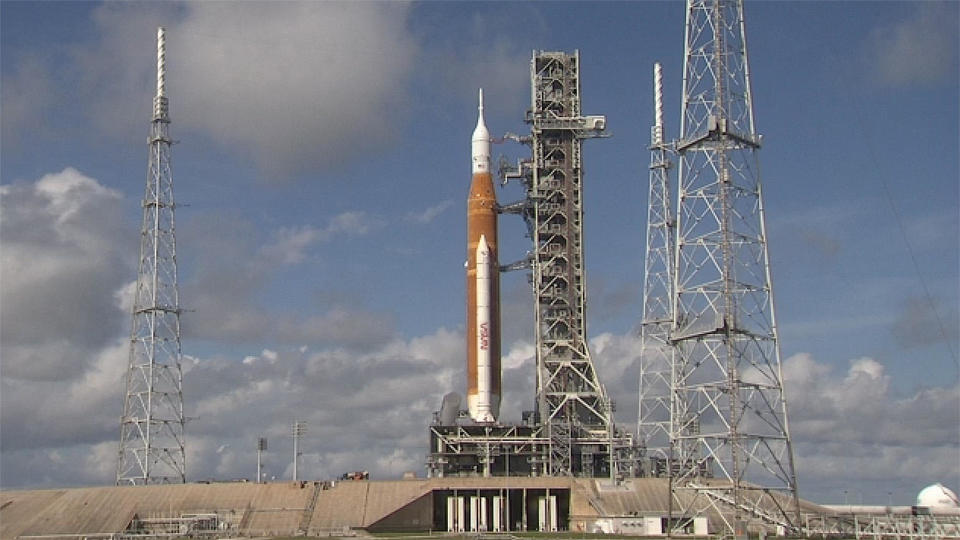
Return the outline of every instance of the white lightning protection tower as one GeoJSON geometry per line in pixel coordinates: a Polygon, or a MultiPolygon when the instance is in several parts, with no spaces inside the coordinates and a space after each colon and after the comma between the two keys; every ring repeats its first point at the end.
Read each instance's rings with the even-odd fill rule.
{"type": "Polygon", "coordinates": [[[177,273],[173,185],[170,166],[170,147],[168,102],[165,91],[165,29],[159,28],[157,34],[157,82],[149,142],[149,161],[143,209],[138,277],[132,316],[129,357],[116,479],[117,485],[185,483],[184,419],[182,389],[180,313],[177,273]]]}
{"type": "Polygon", "coordinates": [[[748,521],[758,521],[790,530],[798,528],[799,511],[792,445],[788,429],[757,155],[761,142],[754,125],[742,0],[687,0],[680,139],[668,145],[663,140],[659,99],[653,137],[642,337],[639,434],[642,443],[663,449],[663,406],[669,406],[667,474],[670,482],[673,531],[689,527],[694,517],[712,513],[721,517],[726,534],[741,535],[748,521]],[[672,210],[666,151],[674,152],[678,162],[675,206],[672,210]],[[662,391],[669,373],[669,395],[662,391]]]}

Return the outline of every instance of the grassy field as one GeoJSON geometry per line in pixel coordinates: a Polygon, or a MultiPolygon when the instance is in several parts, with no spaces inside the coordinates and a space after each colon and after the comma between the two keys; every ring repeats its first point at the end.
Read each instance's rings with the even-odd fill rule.
{"type": "MultiPolygon", "coordinates": [[[[406,540],[433,539],[441,538],[445,540],[499,540],[520,539],[543,540],[555,539],[562,540],[576,540],[580,539],[589,540],[663,540],[665,536],[640,536],[618,535],[597,533],[559,532],[514,532],[510,533],[454,534],[441,531],[429,533],[367,533],[359,532],[358,536],[346,537],[351,539],[364,538],[401,539],[406,540]]],[[[269,540],[315,540],[317,537],[273,537],[269,540]]],[[[334,539],[340,537],[330,537],[334,539]]]]}
{"type": "MultiPolygon", "coordinates": [[[[525,532],[470,534],[456,534],[439,531],[427,534],[423,533],[366,533],[359,530],[357,536],[343,537],[355,540],[359,538],[375,538],[412,540],[425,539],[464,540],[499,540],[520,539],[543,540],[555,539],[560,540],[576,540],[580,539],[589,540],[663,540],[666,536],[640,536],[618,535],[597,533],[559,532],[525,532]]],[[[315,540],[317,537],[274,537],[268,540],[315,540]]],[[[769,539],[778,538],[770,536],[769,539]]]]}

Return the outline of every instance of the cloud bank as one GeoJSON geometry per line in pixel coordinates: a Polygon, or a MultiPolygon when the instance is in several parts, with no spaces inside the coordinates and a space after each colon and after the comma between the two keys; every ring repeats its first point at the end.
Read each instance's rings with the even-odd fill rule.
{"type": "Polygon", "coordinates": [[[395,3],[298,2],[225,4],[215,3],[188,3],[188,15],[171,30],[171,87],[182,83],[184,91],[173,94],[185,128],[199,129],[224,144],[238,146],[252,152],[259,163],[272,173],[283,174],[336,164],[392,140],[406,92],[407,78],[418,46],[406,31],[407,4],[395,3]]]}
{"type": "Polygon", "coordinates": [[[939,2],[918,2],[907,4],[912,11],[908,17],[896,23],[875,30],[868,41],[869,55],[878,81],[893,86],[914,87],[918,85],[929,85],[953,78],[956,82],[957,70],[957,48],[958,25],[956,6],[939,2]]]}
{"type": "MultiPolygon", "coordinates": [[[[255,292],[286,264],[297,264],[311,246],[337,234],[375,234],[360,214],[348,212],[329,218],[327,227],[280,229],[261,238],[245,235],[243,228],[216,230],[194,239],[210,257],[198,263],[194,284],[206,283],[210,302],[234,306],[233,319],[221,320],[224,310],[195,312],[185,327],[220,352],[184,357],[184,392],[187,415],[188,476],[192,479],[250,478],[255,470],[255,444],[258,437],[268,437],[267,476],[280,480],[291,477],[289,426],[296,420],[309,423],[300,470],[308,478],[330,478],[349,470],[369,470],[375,478],[394,478],[406,471],[423,472],[425,430],[446,391],[464,391],[463,331],[443,328],[412,338],[400,337],[382,313],[340,308],[306,317],[289,312],[258,318],[252,294],[236,295],[243,286],[255,292]],[[218,267],[232,255],[253,262],[232,283],[218,267]],[[215,276],[228,284],[214,288],[215,276]],[[234,229],[237,239],[223,235],[234,229]]],[[[136,239],[116,237],[122,218],[112,210],[123,197],[80,172],[69,168],[38,180],[2,186],[2,242],[3,364],[0,399],[3,487],[109,484],[113,479],[125,366],[129,278],[133,270],[119,254],[136,239]]],[[[852,359],[844,373],[803,353],[785,360],[783,370],[801,486],[818,486],[803,496],[827,502],[841,501],[844,490],[866,502],[884,503],[885,492],[911,493],[934,481],[956,484],[960,417],[960,387],[954,383],[920,389],[911,395],[895,395],[885,365],[869,357],[852,359]]],[[[590,340],[597,371],[616,404],[620,427],[631,431],[635,420],[639,342],[637,336],[603,333],[590,340]]],[[[533,346],[525,339],[505,346],[503,419],[515,422],[533,400],[533,346]]]]}
{"type": "Polygon", "coordinates": [[[133,237],[120,228],[122,195],[71,167],[60,172],[47,175],[32,183],[23,182],[0,186],[0,269],[3,277],[0,281],[0,296],[3,308],[0,312],[0,340],[4,347],[3,374],[31,380],[55,380],[78,373],[92,361],[87,356],[113,340],[124,318],[117,308],[116,292],[130,275],[132,263],[123,247],[133,237]],[[76,354],[73,365],[78,371],[66,370],[55,362],[59,356],[76,354]]]}
{"type": "Polygon", "coordinates": [[[420,45],[407,29],[408,4],[397,2],[316,2],[244,3],[194,2],[145,4],[104,3],[92,12],[96,39],[45,54],[6,59],[14,68],[3,83],[4,144],[16,144],[48,123],[60,130],[65,117],[111,137],[142,138],[154,94],[156,71],[156,27],[167,27],[167,88],[176,138],[195,133],[208,138],[225,150],[252,159],[270,180],[283,180],[305,172],[340,166],[354,157],[394,142],[408,91],[409,76],[420,45]],[[70,81],[61,87],[51,86],[50,80],[70,81]]]}
{"type": "Polygon", "coordinates": [[[817,486],[815,492],[807,493],[827,502],[842,502],[842,493],[847,490],[876,504],[884,504],[886,491],[915,493],[925,486],[938,481],[954,486],[959,481],[957,465],[960,460],[960,383],[945,381],[944,385],[920,389],[911,395],[895,395],[891,389],[891,380],[884,365],[874,359],[866,357],[851,360],[846,373],[836,373],[832,367],[818,362],[807,354],[798,354],[784,361],[783,373],[789,404],[791,436],[794,440],[801,486],[817,486]]]}

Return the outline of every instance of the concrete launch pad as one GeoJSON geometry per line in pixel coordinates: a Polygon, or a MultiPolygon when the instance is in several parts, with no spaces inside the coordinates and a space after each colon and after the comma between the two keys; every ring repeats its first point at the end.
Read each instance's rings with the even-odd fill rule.
{"type": "MultiPolygon", "coordinates": [[[[302,482],[277,484],[229,483],[104,487],[0,492],[0,540],[52,538],[144,538],[148,536],[276,536],[304,534],[314,536],[351,536],[361,532],[407,531],[411,532],[538,531],[605,532],[657,535],[664,531],[670,492],[665,478],[629,479],[619,484],[599,479],[560,477],[452,477],[391,481],[302,482]]],[[[706,515],[690,526],[690,533],[719,530],[718,517],[706,515]]],[[[830,510],[803,502],[804,513],[829,514],[830,510]]]]}
{"type": "MultiPolygon", "coordinates": [[[[596,490],[588,482],[567,478],[439,478],[386,481],[307,482],[278,484],[229,483],[106,487],[0,492],[0,539],[108,537],[115,535],[139,536],[165,534],[266,536],[277,535],[351,536],[354,530],[391,531],[565,530],[573,526],[582,530],[600,515],[590,501],[596,490]]],[[[655,489],[665,495],[665,485],[655,489]]]]}

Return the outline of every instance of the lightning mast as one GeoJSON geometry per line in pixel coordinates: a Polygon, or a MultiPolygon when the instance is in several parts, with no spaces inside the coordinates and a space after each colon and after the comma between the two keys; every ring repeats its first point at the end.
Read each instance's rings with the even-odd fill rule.
{"type": "Polygon", "coordinates": [[[670,184],[670,147],[664,139],[662,67],[658,62],[654,67],[655,122],[651,132],[648,205],[642,315],[637,440],[647,457],[647,475],[658,476],[663,474],[669,452],[671,376],[673,353],[669,335],[672,322],[672,285],[674,217],[671,212],[670,196],[672,192],[670,184]]]}
{"type": "Polygon", "coordinates": [[[754,124],[742,0],[687,0],[681,135],[676,143],[679,165],[670,339],[675,348],[671,382],[671,498],[685,516],[700,513],[711,507],[719,513],[729,533],[740,533],[748,519],[792,528],[798,525],[799,511],[792,445],[789,435],[767,247],[757,153],[762,143],[754,124]]]}
{"type": "Polygon", "coordinates": [[[185,483],[184,419],[182,393],[180,310],[177,276],[173,185],[170,166],[170,148],[168,100],[165,93],[165,28],[157,30],[157,86],[149,142],[149,161],[144,201],[138,276],[132,316],[129,358],[116,479],[116,485],[185,483]]]}

